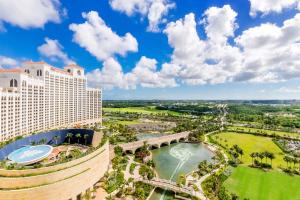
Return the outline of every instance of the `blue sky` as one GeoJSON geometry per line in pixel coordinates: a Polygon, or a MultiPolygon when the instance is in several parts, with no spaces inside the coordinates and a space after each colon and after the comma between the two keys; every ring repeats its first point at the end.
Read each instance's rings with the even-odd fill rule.
{"type": "Polygon", "coordinates": [[[23,1],[12,0],[0,2],[0,67],[5,68],[20,66],[24,60],[43,60],[55,66],[60,67],[74,62],[85,68],[91,86],[104,88],[104,99],[299,99],[300,95],[300,27],[299,0],[284,1],[260,0],[180,0],[91,0],[87,1],[79,0],[70,1],[62,0],[33,0],[23,1]]]}

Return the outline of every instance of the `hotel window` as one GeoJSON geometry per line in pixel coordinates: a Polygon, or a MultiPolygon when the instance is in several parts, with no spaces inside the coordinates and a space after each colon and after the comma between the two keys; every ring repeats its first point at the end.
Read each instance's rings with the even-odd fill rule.
{"type": "Polygon", "coordinates": [[[17,87],[17,80],[15,79],[11,79],[10,82],[10,87],[17,87]]]}
{"type": "Polygon", "coordinates": [[[42,70],[37,70],[37,76],[42,76],[42,70]]]}

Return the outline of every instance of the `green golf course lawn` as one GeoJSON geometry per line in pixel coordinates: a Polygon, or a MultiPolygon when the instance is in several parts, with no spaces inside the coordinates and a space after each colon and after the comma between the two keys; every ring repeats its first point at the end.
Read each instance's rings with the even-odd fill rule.
{"type": "Polygon", "coordinates": [[[274,171],[266,172],[258,169],[254,169],[249,167],[240,166],[233,169],[233,173],[224,183],[224,185],[229,192],[237,194],[241,199],[247,198],[251,200],[300,200],[300,176],[291,176],[281,172],[273,170],[274,171]]]}
{"type": "MultiPolygon", "coordinates": [[[[276,158],[272,161],[273,165],[273,168],[277,168],[280,166],[285,166],[286,164],[284,160],[283,161],[284,154],[280,148],[273,142],[271,138],[268,137],[256,136],[248,134],[244,134],[232,132],[223,132],[219,134],[217,134],[212,136],[213,139],[220,144],[228,149],[229,148],[236,144],[241,148],[243,149],[244,153],[242,160],[244,165],[249,165],[252,163],[252,159],[249,155],[253,152],[261,152],[268,151],[274,153],[275,157],[276,158]]],[[[268,160],[269,165],[270,164],[270,160],[268,160]]],[[[263,162],[265,162],[265,159],[263,159],[263,162]]]]}

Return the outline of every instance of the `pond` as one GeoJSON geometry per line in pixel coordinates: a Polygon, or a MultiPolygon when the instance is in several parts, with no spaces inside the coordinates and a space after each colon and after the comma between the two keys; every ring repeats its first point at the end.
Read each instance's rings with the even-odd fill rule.
{"type": "MultiPolygon", "coordinates": [[[[209,150],[202,144],[179,143],[177,144],[173,144],[169,146],[163,147],[159,149],[152,150],[153,159],[155,163],[155,168],[158,175],[161,178],[169,180],[176,181],[181,174],[185,174],[197,169],[198,165],[201,161],[206,160],[210,161],[214,154],[209,150]]],[[[172,200],[176,199],[173,193],[160,189],[156,189],[150,198],[150,200],[172,200]]]]}

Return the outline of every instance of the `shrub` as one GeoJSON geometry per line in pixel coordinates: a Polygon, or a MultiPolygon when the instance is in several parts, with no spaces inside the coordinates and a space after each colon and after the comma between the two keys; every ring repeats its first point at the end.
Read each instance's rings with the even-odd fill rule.
{"type": "Polygon", "coordinates": [[[129,171],[131,175],[132,173],[133,175],[134,170],[136,166],[136,163],[131,163],[129,171]]]}
{"type": "Polygon", "coordinates": [[[114,146],[114,151],[117,156],[122,156],[123,154],[123,150],[120,146],[116,146],[115,148],[114,146]]]}
{"type": "Polygon", "coordinates": [[[141,165],[141,167],[139,169],[139,174],[145,178],[149,179],[150,180],[155,177],[154,171],[148,166],[146,165],[141,165]]]}

